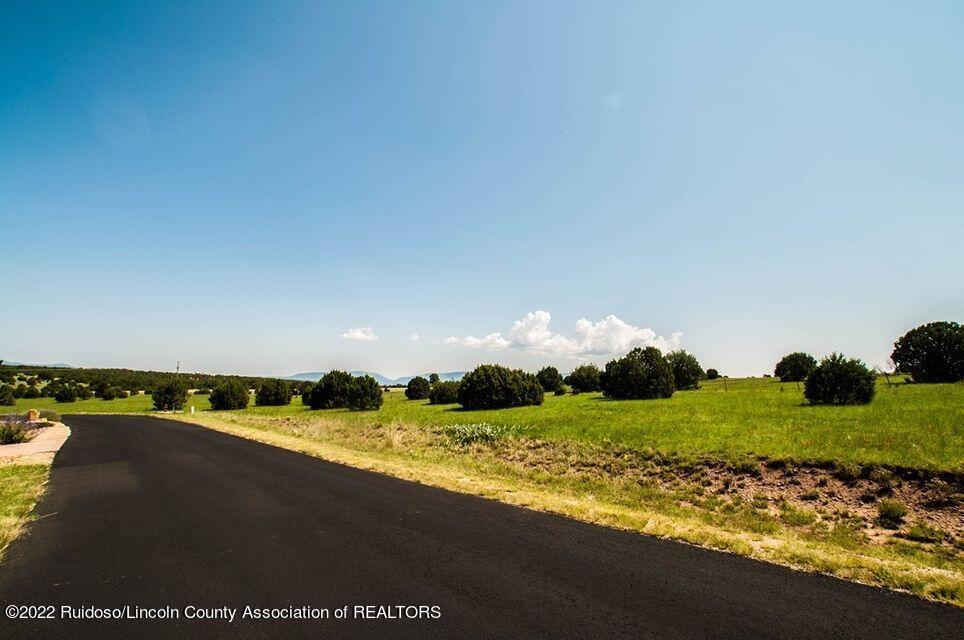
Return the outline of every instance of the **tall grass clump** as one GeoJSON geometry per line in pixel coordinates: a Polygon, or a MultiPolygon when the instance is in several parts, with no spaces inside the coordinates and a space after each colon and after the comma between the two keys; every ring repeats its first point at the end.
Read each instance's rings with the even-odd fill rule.
{"type": "Polygon", "coordinates": [[[22,423],[14,421],[2,421],[0,424],[0,445],[16,444],[25,442],[30,439],[30,430],[22,423]]]}
{"type": "Polygon", "coordinates": [[[495,425],[483,422],[483,423],[445,425],[441,430],[451,445],[466,446],[477,443],[486,444],[491,443],[511,435],[521,430],[517,425],[510,426],[506,425],[495,425]]]}

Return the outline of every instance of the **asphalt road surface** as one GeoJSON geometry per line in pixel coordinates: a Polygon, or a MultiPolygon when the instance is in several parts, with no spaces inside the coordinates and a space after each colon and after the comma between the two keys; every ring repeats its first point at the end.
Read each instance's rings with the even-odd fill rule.
{"type": "Polygon", "coordinates": [[[38,615],[24,606],[53,606],[53,619],[15,619],[0,613],[0,638],[374,638],[615,638],[962,638],[963,611],[908,596],[631,533],[616,531],[362,471],[182,423],[145,417],[78,416],[65,419],[74,432],[55,460],[49,490],[38,506],[39,517],[11,547],[0,567],[0,608],[20,605],[19,615],[38,615]],[[84,616],[105,608],[131,607],[129,615],[158,615],[174,610],[179,619],[64,620],[64,605],[84,616]],[[245,606],[287,615],[304,607],[328,610],[329,619],[241,619],[245,606]],[[225,615],[236,608],[235,619],[188,619],[187,615],[225,615]]]}

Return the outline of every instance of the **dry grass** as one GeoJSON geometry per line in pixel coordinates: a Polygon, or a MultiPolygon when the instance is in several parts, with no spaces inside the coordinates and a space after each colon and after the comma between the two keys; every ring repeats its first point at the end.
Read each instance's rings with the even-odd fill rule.
{"type": "Polygon", "coordinates": [[[0,560],[8,544],[17,537],[25,523],[29,520],[32,509],[43,492],[49,473],[49,466],[37,464],[10,464],[0,466],[0,560]]]}

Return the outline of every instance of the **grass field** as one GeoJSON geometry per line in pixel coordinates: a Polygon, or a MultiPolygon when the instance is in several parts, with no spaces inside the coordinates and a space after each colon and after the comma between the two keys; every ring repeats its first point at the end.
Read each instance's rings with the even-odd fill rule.
{"type": "MultiPolygon", "coordinates": [[[[707,454],[732,461],[748,454],[788,460],[890,465],[942,471],[964,472],[964,384],[942,385],[887,384],[881,379],[875,400],[869,405],[845,407],[807,406],[798,385],[762,378],[706,382],[699,391],[678,392],[668,400],[613,401],[596,394],[557,396],[547,395],[543,406],[489,411],[463,411],[457,405],[433,406],[424,401],[408,401],[399,390],[388,394],[380,412],[351,412],[344,410],[314,412],[350,425],[398,422],[426,427],[481,422],[522,427],[526,436],[548,440],[607,443],[686,456],[707,454]]],[[[64,413],[106,413],[151,412],[150,397],[141,395],[122,400],[106,401],[95,399],[60,405],[49,398],[18,401],[17,410],[48,407],[64,413]]],[[[244,411],[254,416],[290,416],[310,413],[296,398],[289,407],[250,407],[244,411]]],[[[207,395],[190,398],[197,411],[209,411],[207,395]]]]}
{"type": "Polygon", "coordinates": [[[6,547],[16,536],[23,525],[29,518],[29,514],[41,494],[49,472],[48,465],[34,464],[26,465],[10,464],[0,466],[0,560],[6,547]]]}

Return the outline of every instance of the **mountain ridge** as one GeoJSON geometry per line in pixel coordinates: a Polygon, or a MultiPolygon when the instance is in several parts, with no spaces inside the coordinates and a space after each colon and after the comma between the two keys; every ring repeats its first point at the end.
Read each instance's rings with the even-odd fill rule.
{"type": "MultiPolygon", "coordinates": [[[[360,377],[365,375],[369,375],[375,379],[379,384],[384,386],[395,385],[406,385],[414,376],[403,376],[396,378],[389,378],[377,372],[355,370],[347,372],[356,377],[360,377]]],[[[313,372],[303,372],[290,375],[283,378],[284,380],[317,382],[328,372],[320,371],[313,372]]],[[[455,381],[459,380],[467,373],[463,371],[453,371],[451,372],[441,372],[438,374],[441,380],[446,381],[455,381]]],[[[417,374],[428,379],[430,373],[417,374]]]]}

